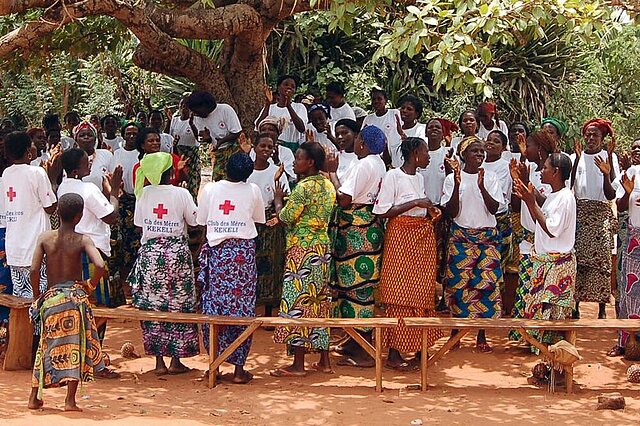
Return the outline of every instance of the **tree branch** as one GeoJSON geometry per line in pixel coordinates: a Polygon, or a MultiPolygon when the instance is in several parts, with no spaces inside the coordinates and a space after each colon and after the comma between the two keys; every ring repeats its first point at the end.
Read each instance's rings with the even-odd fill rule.
{"type": "Polygon", "coordinates": [[[40,20],[28,22],[8,33],[0,37],[0,57],[5,56],[13,51],[20,50],[26,52],[32,49],[38,40],[43,37],[50,34],[64,25],[72,21],[72,18],[67,14],[63,12],[61,7],[57,7],[48,11],[40,20]]]}
{"type": "Polygon", "coordinates": [[[37,8],[41,8],[53,6],[54,4],[59,2],[61,0],[0,0],[0,16],[2,16],[17,13],[21,13],[30,9],[37,8]]]}

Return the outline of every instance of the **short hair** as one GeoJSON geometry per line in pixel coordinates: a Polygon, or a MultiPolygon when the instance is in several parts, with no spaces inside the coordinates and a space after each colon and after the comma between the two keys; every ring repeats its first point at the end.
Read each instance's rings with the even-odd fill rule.
{"type": "Polygon", "coordinates": [[[14,131],[7,134],[8,135],[4,138],[5,150],[5,154],[9,160],[14,161],[21,159],[28,151],[32,144],[32,140],[26,132],[20,131],[14,131]]]}
{"type": "Polygon", "coordinates": [[[249,154],[240,151],[233,154],[228,159],[226,167],[226,174],[229,179],[237,182],[244,181],[253,173],[254,167],[254,163],[249,154]]]}
{"type": "Polygon", "coordinates": [[[423,105],[421,101],[416,97],[412,95],[408,94],[409,95],[405,95],[400,98],[397,104],[398,108],[402,106],[403,104],[408,102],[409,103],[413,106],[416,111],[418,118],[422,115],[423,111],[423,105]]]}
{"type": "Polygon", "coordinates": [[[487,135],[487,139],[491,134],[497,134],[501,141],[502,146],[505,147],[507,146],[508,142],[508,138],[502,131],[498,130],[493,130],[487,135]]]}
{"type": "Polygon", "coordinates": [[[303,150],[309,159],[313,160],[314,166],[317,170],[321,170],[324,166],[326,158],[326,154],[324,148],[319,143],[315,142],[305,142],[299,146],[299,149],[303,150]]]}
{"type": "Polygon", "coordinates": [[[56,125],[60,126],[60,119],[58,115],[56,114],[47,114],[43,117],[42,122],[42,126],[46,131],[50,130],[56,125]]]}
{"type": "Polygon", "coordinates": [[[86,155],[85,151],[79,148],[72,148],[62,154],[61,159],[62,166],[64,171],[70,176],[73,171],[78,169],[80,164],[80,160],[86,155]]]}
{"type": "Polygon", "coordinates": [[[360,132],[361,128],[359,124],[354,120],[346,118],[342,118],[344,119],[340,119],[335,125],[335,129],[339,126],[344,126],[348,128],[353,132],[357,134],[358,133],[360,132]]]}
{"type": "Polygon", "coordinates": [[[425,144],[425,142],[422,138],[414,137],[408,137],[402,141],[401,148],[401,152],[404,159],[410,158],[411,154],[417,150],[420,145],[425,144]]]}
{"type": "Polygon", "coordinates": [[[255,140],[256,140],[256,145],[261,140],[266,138],[271,139],[274,144],[275,144],[276,141],[273,141],[273,139],[270,133],[264,132],[262,132],[258,134],[255,140]]]}
{"type": "Polygon", "coordinates": [[[337,82],[331,82],[326,85],[326,92],[331,92],[336,94],[340,96],[344,96],[346,94],[344,86],[341,83],[337,82]]]}
{"type": "Polygon", "coordinates": [[[125,136],[126,130],[128,127],[134,127],[138,129],[138,131],[142,130],[142,128],[140,124],[138,122],[134,121],[128,121],[128,122],[124,124],[121,128],[121,135],[124,139],[125,136]]]}
{"type": "Polygon", "coordinates": [[[162,118],[164,121],[164,114],[161,110],[155,109],[154,109],[150,111],[148,115],[148,119],[150,120],[150,117],[155,114],[159,114],[162,118]]]}
{"type": "Polygon", "coordinates": [[[77,215],[83,213],[84,203],[83,197],[78,194],[74,193],[66,193],[59,197],[57,206],[58,212],[61,222],[71,222],[77,215]]]}
{"type": "Polygon", "coordinates": [[[64,116],[64,122],[66,123],[69,118],[74,117],[80,120],[80,114],[76,111],[68,111],[64,116]]]}
{"type": "Polygon", "coordinates": [[[462,128],[463,118],[465,114],[469,114],[473,115],[476,120],[476,122],[478,121],[476,113],[476,111],[472,110],[464,110],[460,115],[458,120],[458,124],[459,128],[462,128]]]}
{"type": "Polygon", "coordinates": [[[204,107],[212,110],[216,108],[217,102],[214,96],[210,92],[204,91],[194,91],[187,97],[186,97],[185,101],[187,108],[191,109],[200,107],[204,107]]]}
{"type": "Polygon", "coordinates": [[[286,75],[282,75],[277,78],[276,87],[280,86],[285,80],[289,79],[293,80],[296,86],[296,88],[299,84],[299,78],[296,76],[288,74],[284,74],[286,75]]]}
{"type": "Polygon", "coordinates": [[[116,124],[116,129],[118,124],[118,119],[115,115],[111,114],[108,114],[101,118],[100,120],[100,124],[103,129],[106,121],[106,120],[111,118],[111,119],[115,120],[116,124]]]}
{"type": "Polygon", "coordinates": [[[384,98],[388,100],[388,96],[386,92],[384,90],[380,88],[374,87],[370,92],[370,96],[372,97],[377,93],[381,94],[384,98]]]}
{"type": "Polygon", "coordinates": [[[569,178],[571,174],[572,164],[570,158],[566,154],[562,153],[553,153],[548,157],[551,165],[559,169],[561,174],[562,180],[565,181],[569,178]]]}
{"type": "Polygon", "coordinates": [[[521,121],[515,121],[517,122],[513,122],[509,127],[509,131],[510,130],[515,126],[519,125],[523,127],[525,131],[525,135],[527,138],[530,134],[530,130],[528,126],[525,122],[521,121]]]}
{"type": "Polygon", "coordinates": [[[157,134],[160,138],[160,132],[155,129],[150,127],[146,127],[139,131],[136,137],[136,148],[139,152],[139,159],[142,159],[145,153],[143,147],[144,143],[146,139],[149,134],[157,134]]]}

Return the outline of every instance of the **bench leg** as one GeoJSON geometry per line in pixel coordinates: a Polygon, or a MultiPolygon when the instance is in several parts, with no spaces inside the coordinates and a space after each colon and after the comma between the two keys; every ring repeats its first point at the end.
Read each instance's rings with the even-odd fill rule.
{"type": "MultiPolygon", "coordinates": [[[[574,374],[573,365],[565,366],[565,376],[566,390],[567,394],[573,394],[573,384],[574,374]]],[[[577,334],[576,330],[566,331],[566,338],[567,342],[575,346],[577,338],[577,334]]]]}
{"type": "Polygon", "coordinates": [[[211,367],[215,360],[218,350],[218,326],[214,324],[209,324],[209,369],[208,386],[210,389],[216,387],[216,380],[217,372],[211,367]]]}
{"type": "Polygon", "coordinates": [[[421,391],[427,391],[428,385],[428,378],[427,380],[428,374],[428,349],[427,345],[429,329],[423,329],[422,336],[422,342],[421,361],[420,359],[421,365],[421,391]]]}
{"type": "Polygon", "coordinates": [[[4,370],[8,371],[23,370],[29,370],[33,368],[32,349],[34,330],[29,318],[29,307],[23,308],[11,308],[9,316],[8,341],[4,362],[4,370]]]}
{"type": "Polygon", "coordinates": [[[383,327],[375,327],[375,358],[376,380],[376,392],[381,393],[383,389],[382,388],[382,333],[383,327]]]}
{"type": "Polygon", "coordinates": [[[216,373],[221,364],[248,338],[262,325],[263,321],[254,321],[242,332],[238,338],[227,347],[214,361],[210,363],[209,369],[212,370],[216,373]]]}

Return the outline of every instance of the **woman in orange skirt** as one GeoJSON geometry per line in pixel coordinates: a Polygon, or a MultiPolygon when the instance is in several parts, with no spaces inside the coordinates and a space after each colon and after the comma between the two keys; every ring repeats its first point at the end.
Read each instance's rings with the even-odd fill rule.
{"type": "MultiPolygon", "coordinates": [[[[424,139],[409,137],[403,141],[401,147],[404,163],[400,168],[391,170],[385,175],[373,212],[389,220],[386,229],[380,284],[381,296],[387,316],[396,318],[415,317],[435,317],[436,255],[436,244],[433,224],[440,218],[440,211],[426,198],[423,175],[416,173],[417,168],[425,168],[429,162],[429,151],[424,139]]],[[[403,370],[416,368],[419,363],[422,340],[422,331],[418,329],[408,329],[401,320],[398,327],[386,330],[383,344],[390,349],[386,367],[403,370]],[[416,358],[407,363],[400,353],[416,352],[416,358]]],[[[431,346],[443,334],[438,330],[432,330],[427,345],[431,346]]]]}

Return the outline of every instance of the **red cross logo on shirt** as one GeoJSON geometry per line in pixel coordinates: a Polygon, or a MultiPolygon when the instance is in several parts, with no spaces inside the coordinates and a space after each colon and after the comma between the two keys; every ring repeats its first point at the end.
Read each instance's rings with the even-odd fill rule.
{"type": "Polygon", "coordinates": [[[7,193],[8,199],[9,197],[9,202],[12,202],[14,198],[15,198],[17,194],[14,192],[13,187],[9,187],[9,189],[7,193]]]}
{"type": "Polygon", "coordinates": [[[224,204],[220,204],[219,206],[219,210],[222,210],[224,215],[229,215],[231,211],[233,211],[235,210],[235,206],[231,204],[230,200],[225,200],[224,204]]]}
{"type": "Polygon", "coordinates": [[[161,203],[157,206],[158,207],[153,209],[153,213],[156,214],[157,218],[159,219],[163,219],[163,216],[168,213],[168,210],[163,207],[165,206],[161,203]]]}

